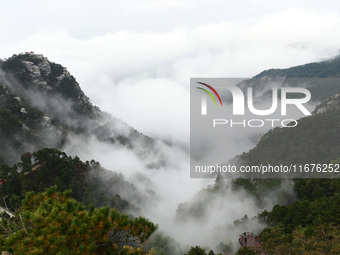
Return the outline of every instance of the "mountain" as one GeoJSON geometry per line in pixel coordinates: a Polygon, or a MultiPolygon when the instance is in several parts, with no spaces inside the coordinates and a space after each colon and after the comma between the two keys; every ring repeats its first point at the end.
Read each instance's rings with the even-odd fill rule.
{"type": "Polygon", "coordinates": [[[231,160],[237,164],[249,165],[272,164],[281,165],[319,163],[330,163],[331,161],[340,159],[340,122],[340,79],[334,79],[332,85],[331,89],[323,87],[324,83],[329,84],[330,79],[319,78],[327,75],[340,76],[340,56],[331,60],[318,63],[314,63],[282,70],[276,69],[265,71],[254,77],[274,77],[278,79],[284,75],[289,77],[298,76],[305,76],[309,79],[307,74],[319,79],[318,84],[314,83],[315,87],[308,87],[313,89],[314,93],[319,90],[323,92],[321,96],[315,96],[320,99],[325,95],[329,96],[317,105],[312,115],[298,120],[298,125],[293,128],[275,128],[264,134],[254,148],[231,160]]]}
{"type": "Polygon", "coordinates": [[[334,94],[336,95],[332,96],[325,100],[317,106],[313,112],[313,114],[317,114],[325,112],[331,110],[340,110],[340,94],[334,94]]]}
{"type": "MultiPolygon", "coordinates": [[[[32,53],[22,53],[0,61],[0,184],[1,199],[0,206],[1,212],[0,220],[3,227],[0,232],[0,251],[6,251],[12,254],[49,254],[64,253],[73,249],[73,253],[92,254],[147,254],[141,245],[158,227],[145,218],[135,216],[143,214],[146,205],[151,208],[158,198],[150,180],[140,172],[136,174],[130,173],[128,180],[125,173],[126,164],[130,159],[135,164],[134,168],[141,168],[147,171],[154,171],[161,167],[171,164],[165,154],[164,150],[172,149],[172,144],[147,137],[125,123],[102,111],[91,103],[74,77],[61,65],[51,62],[44,56],[32,53]],[[122,158],[107,159],[111,169],[106,169],[93,159],[80,160],[75,154],[83,149],[97,150],[97,148],[119,154],[124,153],[122,158]],[[7,208],[16,216],[11,218],[1,208],[7,208]],[[72,155],[65,154],[64,149],[71,151],[72,155]]],[[[157,239],[148,244],[148,251],[155,246],[166,249],[162,234],[158,234],[157,239]]]]}
{"type": "MultiPolygon", "coordinates": [[[[247,87],[252,87],[260,94],[262,93],[262,99],[271,97],[271,92],[267,89],[274,86],[285,87],[303,87],[308,89],[311,93],[311,100],[317,102],[321,102],[329,97],[340,93],[340,55],[328,60],[297,66],[285,69],[272,69],[266,70],[255,76],[251,79],[245,81],[238,86],[245,91],[247,87]]],[[[292,94],[291,98],[300,96],[297,94],[292,94]]]]}
{"type": "Polygon", "coordinates": [[[7,163],[11,164],[19,160],[20,155],[28,151],[33,151],[47,147],[62,149],[71,141],[77,138],[81,140],[93,137],[101,141],[121,147],[125,147],[134,151],[151,168],[155,168],[165,164],[164,160],[153,156],[161,153],[155,148],[158,142],[142,134],[122,121],[111,116],[92,104],[82,90],[74,77],[61,65],[51,62],[42,55],[31,53],[23,53],[18,55],[14,55],[6,60],[0,62],[0,120],[2,124],[0,128],[0,147],[5,149],[0,151],[0,164],[7,163]]]}
{"type": "MultiPolygon", "coordinates": [[[[312,179],[262,179],[250,178],[224,179],[218,176],[215,183],[204,188],[188,201],[179,205],[177,211],[177,220],[181,222],[189,221],[204,222],[217,211],[217,215],[229,215],[229,211],[233,210],[229,203],[237,205],[238,201],[234,196],[239,193],[238,199],[250,199],[249,203],[255,203],[257,210],[268,206],[268,201],[279,201],[281,205],[276,205],[251,218],[246,215],[232,224],[228,224],[222,220],[217,223],[230,233],[237,235],[245,231],[261,231],[260,239],[266,254],[337,254],[339,250],[339,222],[340,182],[338,178],[312,179]],[[324,234],[326,238],[320,237],[320,232],[324,234]]],[[[237,156],[230,161],[231,165],[247,165],[254,166],[270,164],[274,166],[294,164],[340,164],[340,56],[329,60],[285,69],[272,69],[264,71],[250,79],[243,82],[238,85],[243,91],[252,86],[256,91],[261,101],[271,97],[270,89],[274,86],[305,87],[311,92],[313,101],[319,102],[312,115],[298,120],[298,125],[293,128],[274,128],[264,134],[253,148],[237,156]]],[[[241,248],[237,254],[256,254],[241,248]]],[[[221,236],[225,231],[218,232],[214,233],[221,236]]]]}
{"type": "Polygon", "coordinates": [[[61,190],[72,189],[77,200],[87,204],[91,203],[98,207],[109,205],[121,211],[136,214],[141,214],[140,206],[146,203],[150,204],[156,197],[155,193],[149,185],[150,180],[141,174],[133,174],[133,180],[127,181],[125,175],[125,165],[117,167],[114,160],[110,159],[110,170],[106,170],[92,159],[87,157],[87,163],[82,163],[75,153],[84,149],[106,148],[106,150],[119,151],[126,154],[127,161],[131,158],[138,161],[138,167],[148,169],[152,171],[173,163],[168,160],[163,150],[172,149],[171,145],[144,135],[120,120],[102,111],[91,103],[88,97],[84,94],[75,78],[61,65],[51,62],[42,55],[31,53],[23,53],[12,57],[0,62],[0,161],[1,170],[0,178],[11,180],[11,188],[3,188],[2,193],[15,202],[6,201],[13,206],[29,191],[41,192],[53,185],[57,185],[61,190]],[[66,155],[65,150],[73,152],[72,156],[66,155]],[[38,155],[46,155],[39,159],[38,155]],[[84,169],[80,173],[79,168],[84,169]],[[14,178],[8,178],[10,174],[14,178]]]}
{"type": "MultiPolygon", "coordinates": [[[[94,160],[89,159],[81,160],[75,155],[66,154],[63,150],[74,144],[85,147],[92,146],[89,142],[93,139],[108,146],[110,150],[120,149],[134,154],[143,164],[137,165],[150,171],[174,164],[166,154],[174,149],[171,144],[147,137],[125,123],[103,112],[97,107],[93,105],[81,89],[75,78],[61,65],[51,62],[44,56],[32,53],[22,53],[0,62],[0,185],[2,208],[7,206],[12,210],[27,205],[20,202],[30,191],[43,192],[52,185],[57,185],[60,192],[69,189],[73,190],[72,197],[87,206],[93,203],[96,207],[107,206],[129,214],[139,215],[143,213],[142,205],[146,205],[152,210],[159,199],[149,179],[141,174],[129,179],[117,171],[123,171],[124,166],[117,169],[114,161],[110,161],[115,171],[107,170],[94,160]]],[[[337,254],[337,243],[339,239],[339,196],[340,184],[338,179],[303,179],[295,180],[261,179],[244,179],[222,180],[219,175],[215,183],[204,188],[190,200],[179,205],[177,211],[176,219],[183,228],[199,226],[200,229],[207,231],[212,240],[220,242],[220,250],[228,254],[232,249],[232,245],[224,242],[234,242],[240,232],[251,231],[258,233],[262,231],[260,238],[264,248],[270,254],[310,254],[311,250],[315,250],[319,235],[326,233],[319,248],[326,252],[319,254],[337,254]],[[251,217],[240,215],[238,220],[234,213],[240,208],[251,217]],[[302,246],[303,242],[308,242],[308,247],[302,246]],[[230,218],[235,221],[230,225],[230,218]],[[226,236],[227,229],[230,236],[226,236]]],[[[249,151],[237,156],[234,160],[243,164],[257,164],[322,163],[340,163],[340,149],[339,64],[339,57],[330,60],[281,70],[275,69],[265,71],[239,85],[243,90],[250,86],[264,93],[262,97],[270,96],[269,90],[274,81],[285,86],[304,86],[310,90],[315,101],[321,102],[311,116],[299,120],[298,126],[294,128],[276,128],[263,135],[255,147],[249,151]]],[[[44,209],[36,204],[40,208],[33,208],[34,217],[29,224],[39,219],[39,212],[44,209]]],[[[59,211],[63,207],[58,200],[54,205],[59,211]]],[[[81,212],[75,211],[77,217],[81,217],[81,212]]],[[[7,248],[11,250],[11,243],[6,243],[7,248]]],[[[18,239],[25,232],[18,232],[18,239]]],[[[42,205],[46,208],[47,199],[42,205]]],[[[124,163],[130,158],[124,157],[124,163]]],[[[26,197],[25,201],[30,201],[30,197],[26,197]]],[[[20,226],[20,219],[15,223],[20,226]]]]}
{"type": "Polygon", "coordinates": [[[340,78],[340,54],[334,58],[319,62],[310,63],[289,68],[285,69],[273,69],[265,70],[252,78],[260,78],[269,77],[273,78],[275,77],[298,78],[340,78]]]}
{"type": "Polygon", "coordinates": [[[280,165],[319,163],[317,164],[329,163],[340,158],[340,145],[338,141],[340,141],[340,109],[336,110],[331,110],[308,117],[299,120],[298,125],[294,128],[274,128],[264,135],[262,137],[255,147],[248,152],[241,155],[238,159],[238,164],[249,165],[271,164],[280,165]]]}
{"type": "MultiPolygon", "coordinates": [[[[88,115],[92,118],[97,117],[99,109],[94,107],[90,102],[81,89],[75,78],[67,71],[67,69],[58,64],[51,62],[45,57],[43,55],[31,53],[26,53],[24,54],[14,55],[1,63],[1,68],[4,72],[4,75],[10,83],[4,83],[11,87],[15,92],[20,93],[18,84],[19,82],[23,89],[39,92],[48,96],[59,95],[72,102],[72,107],[79,115],[88,115]]],[[[45,105],[49,107],[53,105],[45,105]]]]}
{"type": "Polygon", "coordinates": [[[243,82],[239,85],[243,90],[250,86],[262,92],[262,98],[270,97],[269,89],[273,86],[296,86],[308,88],[312,95],[312,100],[319,102],[312,115],[299,120],[298,125],[294,128],[275,128],[264,134],[254,148],[233,159],[232,162],[249,165],[272,164],[281,165],[300,164],[316,162],[321,163],[329,163],[333,160],[340,158],[340,146],[338,142],[340,137],[340,55],[328,60],[284,69],[271,69],[264,71],[250,79],[243,82]]]}
{"type": "MultiPolygon", "coordinates": [[[[293,128],[275,128],[264,134],[254,148],[233,159],[236,164],[248,165],[271,164],[275,165],[304,164],[331,164],[335,166],[340,164],[340,78],[340,55],[330,60],[298,66],[286,69],[271,69],[261,73],[248,82],[248,86],[260,86],[261,81],[280,81],[290,86],[302,85],[310,91],[314,100],[320,102],[316,107],[311,116],[300,119],[297,126],[293,128]]],[[[294,179],[294,189],[297,195],[297,201],[286,205],[275,205],[271,211],[265,211],[258,215],[259,219],[269,225],[259,236],[262,242],[262,247],[267,254],[339,254],[339,234],[340,224],[338,218],[339,214],[340,188],[339,174],[335,172],[335,178],[323,179],[294,179]]],[[[256,180],[238,179],[233,182],[240,188],[253,192],[253,182],[261,184],[269,180],[256,180]]]]}
{"type": "MultiPolygon", "coordinates": [[[[145,192],[136,187],[133,183],[127,181],[122,174],[104,169],[99,163],[89,158],[87,162],[81,162],[78,157],[73,158],[60,151],[78,141],[88,141],[92,138],[116,148],[125,148],[135,154],[148,168],[155,168],[162,164],[167,164],[156,146],[162,141],[157,141],[145,136],[123,122],[102,111],[91,103],[74,77],[61,65],[51,62],[44,56],[32,53],[15,55],[0,63],[0,152],[1,180],[7,179],[7,185],[2,185],[1,194],[8,198],[7,202],[12,210],[19,205],[21,200],[28,191],[41,192],[53,185],[57,185],[60,190],[72,189],[74,198],[86,204],[92,203],[97,207],[109,205],[123,212],[137,214],[141,213],[140,205],[155,196],[151,189],[145,192]]],[[[115,169],[121,172],[125,169],[115,169]]],[[[144,182],[141,176],[139,182],[144,182]]]]}

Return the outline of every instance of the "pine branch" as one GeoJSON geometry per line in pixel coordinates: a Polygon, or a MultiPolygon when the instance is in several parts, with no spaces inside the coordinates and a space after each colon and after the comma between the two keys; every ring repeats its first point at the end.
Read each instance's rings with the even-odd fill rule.
{"type": "Polygon", "coordinates": [[[22,216],[23,215],[19,214],[23,228],[25,232],[27,235],[28,236],[29,235],[26,228],[22,218],[22,216]]]}

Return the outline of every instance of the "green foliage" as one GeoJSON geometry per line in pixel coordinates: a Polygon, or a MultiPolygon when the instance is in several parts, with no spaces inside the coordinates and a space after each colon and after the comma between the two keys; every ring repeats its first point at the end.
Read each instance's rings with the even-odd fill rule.
{"type": "Polygon", "coordinates": [[[141,217],[133,219],[126,215],[118,213],[119,212],[105,207],[98,209],[90,208],[87,210],[84,204],[78,202],[70,197],[71,191],[66,191],[59,194],[56,187],[52,187],[45,192],[36,194],[32,192],[27,193],[22,205],[22,208],[14,222],[3,220],[1,224],[4,226],[1,233],[0,240],[0,249],[5,250],[17,254],[119,254],[119,250],[125,245],[131,243],[143,243],[158,227],[148,220],[141,217]]]}
{"type": "MultiPolygon", "coordinates": [[[[296,180],[295,181],[295,188],[297,192],[298,196],[301,200],[305,200],[303,199],[314,201],[312,200],[323,198],[321,197],[327,196],[325,197],[330,197],[336,194],[336,193],[340,193],[340,179],[298,179],[296,180]]],[[[339,160],[336,162],[340,163],[339,160]]]]}
{"type": "Polygon", "coordinates": [[[13,210],[21,204],[17,204],[18,200],[23,199],[26,193],[30,191],[39,192],[46,190],[49,186],[57,185],[59,190],[62,191],[69,189],[73,191],[72,196],[77,200],[86,204],[93,204],[97,207],[106,206],[110,206],[117,209],[122,212],[128,212],[133,211],[138,213],[140,211],[127,201],[121,198],[117,192],[125,188],[137,193],[135,186],[127,182],[122,175],[103,169],[98,162],[93,161],[89,162],[83,162],[77,157],[72,158],[65,153],[54,149],[49,149],[45,148],[32,154],[26,152],[21,158],[21,162],[10,167],[6,165],[0,166],[0,179],[8,180],[1,186],[1,197],[7,198],[8,205],[13,210]]]}
{"type": "Polygon", "coordinates": [[[50,67],[51,71],[49,75],[48,76],[48,81],[52,83],[56,83],[58,81],[56,77],[57,77],[63,74],[64,70],[64,69],[61,65],[54,63],[50,63],[50,67]]]}
{"type": "Polygon", "coordinates": [[[290,233],[299,226],[303,226],[304,227],[314,225],[333,223],[339,225],[340,225],[340,212],[339,208],[340,200],[340,193],[336,193],[333,197],[323,197],[314,201],[304,200],[297,201],[290,205],[286,206],[276,205],[267,217],[267,221],[272,225],[278,225],[283,227],[286,233],[290,233]]]}
{"type": "Polygon", "coordinates": [[[247,153],[242,154],[239,161],[243,164],[252,165],[269,164],[276,165],[305,164],[316,163],[320,164],[325,163],[329,163],[339,157],[340,153],[340,122],[340,110],[335,111],[328,111],[324,113],[311,116],[301,119],[296,127],[292,128],[276,128],[270,131],[263,136],[256,146],[247,153]]]}
{"type": "Polygon", "coordinates": [[[188,255],[207,255],[207,254],[204,249],[199,246],[194,246],[196,247],[191,247],[189,251],[185,254],[188,255]]]}
{"type": "Polygon", "coordinates": [[[4,61],[1,66],[4,71],[6,71],[11,74],[16,76],[17,79],[25,86],[31,82],[31,77],[30,73],[25,67],[25,66],[22,61],[24,60],[33,62],[31,60],[35,60],[29,56],[29,54],[18,55],[14,54],[13,56],[7,59],[7,61],[4,61]]]}
{"type": "Polygon", "coordinates": [[[281,227],[268,228],[263,231],[260,236],[262,246],[267,254],[276,254],[278,255],[295,254],[326,255],[339,254],[340,250],[340,227],[329,224],[324,224],[326,225],[312,226],[305,228],[299,227],[290,234],[286,234],[281,227]]]}
{"type": "Polygon", "coordinates": [[[254,196],[259,202],[264,196],[265,198],[267,194],[281,185],[283,181],[282,179],[253,179],[237,178],[232,180],[232,189],[235,191],[239,191],[237,190],[243,189],[247,191],[249,195],[254,196]]]}
{"type": "MultiPolygon", "coordinates": [[[[50,254],[55,254],[58,248],[62,254],[146,254],[143,250],[125,244],[137,238],[140,242],[145,241],[156,227],[143,218],[132,219],[106,207],[98,209],[94,208],[108,205],[122,211],[136,210],[116,192],[123,188],[128,188],[133,193],[137,193],[134,186],[126,181],[123,176],[103,169],[97,161],[81,162],[78,157],[73,158],[55,149],[44,149],[30,155],[26,154],[21,157],[21,162],[12,166],[3,165],[0,169],[0,179],[5,181],[1,185],[1,203],[5,197],[6,204],[14,211],[19,209],[21,199],[26,197],[15,222],[3,221],[0,247],[19,254],[50,254]],[[55,188],[36,195],[29,191],[40,192],[57,183],[59,192],[55,188]],[[72,194],[66,191],[72,189],[72,194]]],[[[268,254],[339,254],[339,221],[340,183],[338,179],[303,179],[294,181],[299,200],[287,206],[277,204],[270,212],[264,211],[258,217],[272,226],[262,232],[260,238],[268,254]]],[[[328,163],[335,159],[340,163],[340,111],[330,111],[325,113],[302,119],[296,128],[276,128],[264,135],[256,147],[239,158],[248,165],[266,164],[278,164],[328,163]]],[[[0,148],[7,148],[0,154],[0,165],[9,161],[12,151],[25,150],[24,145],[31,142],[41,148],[45,146],[44,139],[50,136],[41,132],[41,121],[44,114],[26,103],[23,98],[21,103],[7,87],[0,85],[0,148]],[[22,114],[21,107],[27,109],[27,114],[22,114]],[[23,124],[28,127],[30,131],[23,129],[23,124]]],[[[284,70],[268,70],[255,77],[285,77],[289,78],[314,77],[340,77],[340,56],[330,61],[309,64],[284,70]]],[[[66,76],[60,83],[57,77],[64,73],[64,67],[50,62],[51,72],[48,76],[41,75],[54,90],[45,93],[49,96],[57,94],[78,102],[82,93],[74,78],[66,76]]],[[[216,184],[210,186],[200,194],[204,198],[192,204],[181,204],[178,209],[178,217],[186,221],[188,215],[198,218],[204,217],[206,211],[214,197],[227,194],[222,180],[217,180],[216,184]]],[[[29,54],[15,56],[0,64],[7,74],[11,74],[27,88],[36,88],[32,82],[32,77],[22,61],[30,61],[37,65],[39,60],[29,54]]],[[[280,185],[282,180],[263,180],[235,179],[232,184],[234,190],[243,188],[259,200],[266,194],[280,185]]],[[[172,254],[174,242],[169,237],[156,233],[146,245],[151,254],[172,254]]],[[[100,139],[119,143],[132,149],[132,141],[140,138],[141,134],[132,129],[129,136],[108,137],[108,126],[102,126],[94,131],[100,139]]],[[[71,116],[74,123],[80,124],[65,128],[76,133],[91,133],[82,126],[83,119],[77,115],[87,116],[92,111],[92,107],[85,104],[75,104],[76,114],[71,116]]],[[[340,92],[339,84],[331,81],[309,88],[314,98],[323,98],[330,94],[340,92]]],[[[196,245],[186,254],[206,254],[205,250],[196,245]]],[[[64,122],[63,113],[58,112],[52,123],[64,122]]],[[[252,250],[246,247],[239,250],[237,254],[254,254],[252,250]]],[[[245,225],[250,221],[245,217],[234,224],[245,225]]],[[[145,138],[146,143],[152,144],[152,139],[145,138]]],[[[224,247],[223,252],[230,252],[229,247],[224,247]]],[[[143,199],[137,195],[136,199],[143,199]]]]}
{"type": "Polygon", "coordinates": [[[71,98],[76,100],[79,95],[79,90],[75,85],[76,82],[74,78],[72,77],[65,77],[60,83],[56,89],[59,92],[66,97],[71,98]]]}
{"type": "Polygon", "coordinates": [[[250,247],[245,246],[245,247],[240,248],[237,252],[236,255],[256,255],[261,253],[257,253],[250,247]]]}
{"type": "Polygon", "coordinates": [[[300,200],[296,201],[288,206],[282,205],[275,205],[271,212],[264,211],[263,213],[259,214],[259,218],[263,219],[267,223],[273,226],[280,226],[285,233],[289,234],[299,226],[305,227],[314,226],[322,224],[333,224],[340,225],[340,211],[339,207],[340,201],[340,179],[299,179],[295,181],[295,187],[298,192],[300,200]]]}
{"type": "Polygon", "coordinates": [[[277,205],[269,212],[265,211],[259,214],[259,218],[263,220],[271,226],[262,231],[260,238],[263,249],[269,254],[313,254],[317,255],[322,254],[338,254],[340,250],[340,206],[339,208],[340,200],[340,184],[339,179],[299,179],[295,181],[295,187],[298,193],[299,200],[287,206],[281,205],[277,205]]]}

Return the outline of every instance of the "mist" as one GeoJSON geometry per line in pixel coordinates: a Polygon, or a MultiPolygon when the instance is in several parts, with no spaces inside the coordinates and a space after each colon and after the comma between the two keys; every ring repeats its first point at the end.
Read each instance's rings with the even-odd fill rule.
{"type": "Polygon", "coordinates": [[[266,69],[273,68],[283,68],[315,61],[319,61],[336,55],[338,51],[339,39],[333,32],[339,27],[340,21],[338,14],[333,11],[297,9],[281,10],[249,20],[239,21],[224,19],[207,23],[201,23],[194,26],[174,26],[169,29],[159,31],[151,29],[139,30],[130,29],[110,30],[105,33],[84,39],[65,29],[40,30],[13,42],[0,50],[0,54],[4,58],[15,52],[30,50],[43,54],[53,61],[63,64],[78,80],[82,88],[94,104],[114,116],[123,120],[141,132],[152,137],[172,139],[189,142],[189,90],[188,85],[190,77],[250,77],[266,69]]]}
{"type": "MultiPolygon", "coordinates": [[[[140,214],[159,225],[160,230],[169,235],[184,249],[189,249],[190,246],[199,245],[219,250],[219,243],[227,244],[231,243],[235,251],[238,247],[237,240],[238,234],[247,231],[258,233],[267,226],[254,217],[264,210],[270,210],[276,203],[284,204],[295,200],[292,182],[287,181],[282,183],[276,190],[275,195],[270,194],[261,198],[261,204],[254,196],[241,189],[236,191],[232,187],[231,180],[223,180],[218,191],[213,191],[216,184],[215,178],[199,179],[190,178],[189,146],[187,141],[166,133],[159,133],[157,138],[148,138],[120,120],[95,108],[89,116],[80,115],[75,111],[77,102],[67,99],[57,94],[46,96],[44,90],[24,89],[18,81],[8,76],[2,75],[1,81],[32,105],[48,113],[46,117],[62,121],[69,129],[66,133],[66,142],[58,148],[74,157],[78,156],[82,161],[95,159],[105,168],[118,174],[122,174],[123,178],[133,185],[114,187],[106,192],[118,192],[121,197],[141,210],[128,212],[136,215],[140,214]],[[115,142],[120,137],[127,139],[126,143],[115,142]],[[80,126],[83,131],[79,133],[75,132],[80,126]]],[[[219,146],[215,147],[216,152],[223,153],[226,160],[254,147],[260,136],[270,129],[270,127],[256,129],[234,129],[224,137],[224,144],[230,144],[229,148],[219,146]]],[[[257,101],[256,108],[267,109],[271,102],[270,96],[257,101]]],[[[50,141],[46,144],[56,148],[60,137],[46,134],[50,141]]],[[[256,91],[257,95],[267,95],[273,85],[267,85],[256,91]]],[[[289,118],[297,118],[303,116],[297,111],[293,111],[289,118]]],[[[48,129],[52,132],[57,132],[58,126],[49,125],[48,129]]],[[[173,97],[181,93],[176,87],[173,91],[173,97]]],[[[231,104],[230,98],[226,97],[224,103],[231,104]]],[[[168,113],[169,109],[163,108],[159,110],[168,113]]],[[[315,102],[308,106],[312,111],[315,102]]],[[[169,119],[176,120],[174,116],[169,115],[169,119]]],[[[107,180],[101,179],[104,187],[107,180]]],[[[157,124],[153,117],[149,121],[157,124]]],[[[90,104],[90,101],[84,99],[85,104],[90,104]]],[[[31,146],[32,151],[40,148],[31,146]]],[[[42,128],[41,133],[46,132],[42,128]]]]}
{"type": "Polygon", "coordinates": [[[169,146],[160,141],[157,145],[157,149],[163,156],[166,162],[172,162],[152,169],[147,166],[148,160],[139,158],[135,151],[125,148],[119,147],[99,141],[93,137],[85,139],[75,139],[63,149],[69,154],[84,159],[94,159],[100,162],[102,166],[111,171],[122,173],[126,179],[138,188],[138,196],[144,198],[136,200],[136,195],[127,190],[120,190],[121,197],[141,208],[141,214],[159,225],[159,230],[172,237],[183,250],[189,249],[191,246],[198,245],[218,250],[220,242],[227,245],[231,243],[234,250],[238,248],[237,236],[244,231],[259,233],[267,226],[258,219],[251,219],[264,210],[270,210],[276,203],[285,204],[295,200],[293,181],[285,181],[275,189],[275,195],[271,191],[259,204],[258,200],[243,189],[236,191],[232,189],[231,180],[223,180],[220,192],[206,192],[215,186],[215,179],[189,179],[189,156],[187,151],[175,145],[169,146]],[[249,220],[239,224],[234,222],[244,217],[246,214],[249,220]]]}
{"type": "MultiPolygon", "coordinates": [[[[0,24],[2,28],[0,58],[6,58],[13,54],[32,50],[66,67],[76,78],[81,88],[89,98],[83,101],[99,106],[103,113],[97,110],[81,116],[76,112],[72,101],[56,95],[46,98],[44,93],[32,90],[24,91],[18,82],[0,74],[0,81],[21,95],[24,104],[24,100],[47,113],[41,120],[41,128],[38,133],[48,138],[40,144],[27,144],[25,149],[33,151],[45,146],[56,147],[84,161],[94,159],[109,171],[122,174],[127,181],[133,184],[135,188],[119,187],[120,196],[140,208],[140,213],[159,225],[160,230],[173,237],[183,250],[195,245],[216,248],[220,242],[233,244],[236,250],[238,234],[247,231],[259,232],[266,226],[258,220],[254,216],[278,203],[283,204],[295,200],[291,181],[283,182],[274,192],[263,197],[261,203],[242,189],[235,191],[230,180],[224,180],[219,192],[214,192],[215,178],[190,179],[190,111],[190,77],[251,77],[268,68],[284,68],[330,58],[338,54],[340,38],[336,32],[340,26],[339,3],[335,1],[301,1],[273,3],[265,0],[237,1],[174,1],[143,1],[138,3],[85,1],[62,1],[54,3],[38,0],[34,2],[4,3],[0,24]],[[62,118],[70,131],[52,123],[52,119],[62,118]],[[72,132],[81,126],[82,134],[72,132]],[[126,144],[120,138],[126,138],[126,144]]],[[[223,142],[231,146],[209,144],[209,135],[203,142],[207,151],[201,150],[196,158],[202,158],[208,151],[222,154],[224,162],[253,148],[263,134],[269,130],[269,126],[256,129],[238,129],[225,135],[223,142]]],[[[254,92],[261,97],[255,102],[256,108],[269,109],[271,98],[260,98],[270,90],[269,84],[254,92]]],[[[19,159],[20,152],[8,149],[8,154],[14,159],[19,159]]],[[[294,108],[289,118],[297,119],[303,116],[294,108]]],[[[318,102],[311,102],[308,106],[311,112],[318,102]]],[[[231,102],[228,98],[224,98],[225,103],[231,102]]],[[[246,118],[251,116],[247,111],[246,118]]]]}

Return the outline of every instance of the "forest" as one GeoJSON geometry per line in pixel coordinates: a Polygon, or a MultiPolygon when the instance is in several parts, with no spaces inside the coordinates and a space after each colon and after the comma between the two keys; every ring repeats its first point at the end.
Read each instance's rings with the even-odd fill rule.
{"type": "MultiPolygon", "coordinates": [[[[167,231],[145,217],[140,206],[145,203],[151,206],[160,198],[146,178],[130,180],[123,175],[124,167],[119,172],[104,168],[96,159],[81,159],[75,155],[71,156],[63,151],[66,144],[71,144],[74,139],[87,141],[91,136],[106,145],[113,145],[117,148],[132,151],[148,171],[157,171],[161,168],[169,169],[174,163],[169,161],[165,154],[176,150],[173,143],[147,137],[122,121],[108,115],[92,104],[82,91],[75,78],[61,65],[50,62],[41,55],[27,53],[13,56],[5,61],[0,61],[0,68],[5,72],[0,78],[0,204],[1,208],[0,231],[0,250],[12,254],[129,254],[171,255],[258,254],[325,254],[340,254],[340,182],[338,178],[311,179],[297,179],[289,180],[294,198],[279,189],[288,180],[276,179],[238,178],[224,181],[219,175],[214,183],[205,187],[190,201],[179,204],[175,216],[178,223],[194,218],[198,221],[205,216],[215,198],[223,198],[227,204],[229,192],[239,192],[255,201],[255,205],[265,204],[264,197],[276,194],[283,202],[250,218],[243,214],[231,224],[225,226],[225,232],[237,225],[247,232],[247,226],[255,220],[265,226],[259,236],[261,250],[246,247],[234,249],[232,244],[224,241],[212,247],[204,247],[192,241],[187,248],[180,246],[182,240],[167,235],[167,231]],[[137,186],[144,180],[147,185],[146,191],[141,193],[137,186]]],[[[255,147],[234,158],[233,162],[245,165],[272,164],[279,165],[313,163],[340,164],[340,105],[331,97],[340,92],[338,80],[328,80],[326,84],[314,83],[310,87],[313,97],[319,100],[330,98],[321,105],[325,110],[299,120],[296,128],[274,128],[262,136],[255,147]]],[[[262,79],[279,77],[292,78],[339,78],[340,57],[329,60],[286,69],[270,69],[253,78],[262,79]]],[[[229,237],[237,243],[238,235],[229,237]]],[[[114,168],[116,161],[109,163],[114,168]]]]}
{"type": "MultiPolygon", "coordinates": [[[[134,185],[126,181],[123,176],[103,168],[94,160],[83,162],[77,157],[71,157],[59,150],[46,148],[36,152],[23,154],[20,162],[12,166],[1,165],[0,172],[1,207],[14,214],[14,218],[4,211],[1,217],[0,249],[16,254],[63,254],[67,250],[69,254],[177,254],[175,240],[157,231],[157,225],[144,218],[134,216],[140,213],[139,208],[123,199],[113,190],[106,192],[108,187],[126,185],[133,189],[134,185]],[[101,175],[110,180],[105,186],[101,180],[101,175]]],[[[255,217],[268,225],[259,236],[263,250],[270,254],[338,254],[340,250],[340,212],[339,208],[340,198],[340,179],[295,179],[294,188],[298,196],[296,201],[288,205],[276,205],[269,211],[264,211],[255,217]]],[[[261,194],[276,187],[282,180],[271,180],[265,179],[254,181],[239,178],[233,180],[233,189],[245,189],[260,202],[261,194]]],[[[186,254],[190,255],[203,254],[231,254],[232,250],[226,245],[217,252],[193,244],[186,254]]],[[[214,194],[223,190],[223,180],[218,180],[206,191],[214,194]]],[[[238,250],[236,254],[257,254],[253,249],[245,247],[238,250]]]]}

